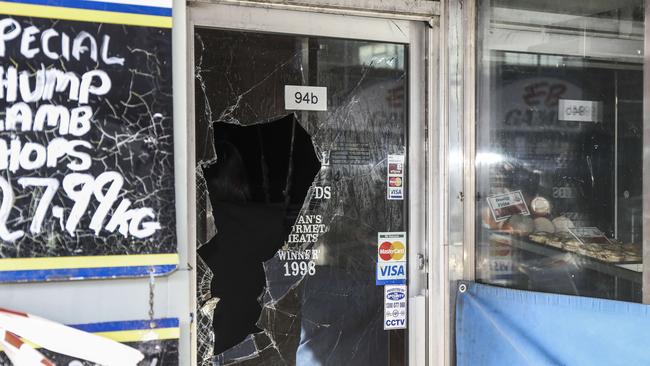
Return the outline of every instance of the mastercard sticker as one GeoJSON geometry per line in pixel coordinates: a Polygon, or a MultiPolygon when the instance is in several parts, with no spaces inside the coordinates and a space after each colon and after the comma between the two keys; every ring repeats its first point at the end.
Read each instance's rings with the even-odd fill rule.
{"type": "Polygon", "coordinates": [[[387,234],[400,234],[400,237],[394,239],[390,238],[387,240],[381,240],[378,244],[378,262],[389,262],[406,261],[406,250],[405,237],[404,233],[381,233],[378,235],[387,234]]]}
{"type": "Polygon", "coordinates": [[[378,257],[377,264],[376,285],[397,284],[402,284],[406,283],[407,271],[406,262],[407,264],[407,249],[406,232],[378,232],[378,239],[377,253],[378,257]]]}
{"type": "Polygon", "coordinates": [[[389,177],[389,186],[392,187],[402,187],[402,178],[400,177],[389,177]]]}

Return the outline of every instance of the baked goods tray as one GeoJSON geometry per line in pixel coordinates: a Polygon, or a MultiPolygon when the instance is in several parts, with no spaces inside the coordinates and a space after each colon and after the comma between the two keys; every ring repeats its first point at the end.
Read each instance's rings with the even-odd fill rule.
{"type": "Polygon", "coordinates": [[[642,280],[642,274],[633,270],[618,266],[625,264],[639,264],[641,261],[630,261],[608,262],[604,261],[572,251],[568,251],[564,249],[544,244],[537,243],[526,238],[519,237],[512,235],[509,241],[512,246],[521,250],[549,257],[565,254],[574,255],[581,259],[581,265],[595,271],[631,281],[640,284],[642,280]]]}
{"type": "Polygon", "coordinates": [[[558,237],[554,238],[543,234],[530,234],[527,241],[540,245],[549,247],[608,264],[614,265],[623,264],[638,264],[642,263],[642,255],[640,246],[615,244],[606,239],[601,240],[601,242],[593,243],[583,243],[576,239],[571,237],[562,239],[558,237]]]}

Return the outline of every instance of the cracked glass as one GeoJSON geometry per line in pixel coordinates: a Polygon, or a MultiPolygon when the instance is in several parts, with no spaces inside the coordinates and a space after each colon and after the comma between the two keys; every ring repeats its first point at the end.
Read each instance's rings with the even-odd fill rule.
{"type": "MultiPolygon", "coordinates": [[[[200,364],[329,365],[401,365],[407,359],[405,330],[384,330],[384,288],[376,284],[378,232],[407,232],[406,199],[389,199],[388,155],[406,156],[408,46],[399,44],[197,28],[195,35],[195,88],[197,180],[198,314],[199,360],[200,364]],[[326,111],[286,110],[286,86],[326,87],[326,111]]],[[[314,95],[307,94],[287,94],[294,104],[315,103],[314,95]]]]}

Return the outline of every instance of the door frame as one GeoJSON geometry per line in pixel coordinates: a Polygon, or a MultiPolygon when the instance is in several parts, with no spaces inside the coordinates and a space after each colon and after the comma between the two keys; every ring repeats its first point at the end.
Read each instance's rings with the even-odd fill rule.
{"type": "MultiPolygon", "coordinates": [[[[408,198],[409,281],[408,356],[410,365],[438,364],[439,357],[429,353],[441,351],[444,338],[444,325],[432,318],[442,318],[437,314],[443,314],[446,297],[441,288],[433,283],[434,289],[430,292],[429,287],[432,282],[442,283],[445,266],[438,266],[444,256],[442,246],[431,234],[444,232],[436,219],[441,211],[432,207],[437,207],[437,200],[430,198],[439,190],[436,183],[437,162],[433,157],[438,157],[436,140],[431,139],[437,124],[432,122],[436,114],[437,90],[437,42],[439,34],[436,17],[364,12],[360,15],[359,11],[340,9],[331,12],[318,7],[304,6],[300,8],[275,7],[268,3],[255,6],[248,2],[244,5],[231,1],[220,3],[190,2],[188,6],[187,29],[187,112],[188,156],[187,175],[189,204],[188,211],[188,257],[190,268],[196,268],[196,163],[195,156],[194,33],[196,28],[213,28],[268,33],[275,33],[388,42],[409,44],[409,87],[408,156],[407,173],[409,191],[408,198]],[[435,299],[430,299],[431,294],[435,294],[435,299]]],[[[195,321],[192,325],[191,348],[192,365],[197,365],[197,330],[195,321]]],[[[191,277],[192,308],[196,315],[197,307],[196,295],[197,284],[195,275],[191,277]]]]}

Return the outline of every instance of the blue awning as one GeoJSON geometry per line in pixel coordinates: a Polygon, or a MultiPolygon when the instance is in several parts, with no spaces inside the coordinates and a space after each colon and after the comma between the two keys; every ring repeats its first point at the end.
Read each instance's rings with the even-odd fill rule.
{"type": "Polygon", "coordinates": [[[465,292],[459,291],[456,306],[456,340],[457,366],[519,365],[650,365],[650,307],[645,305],[609,300],[515,290],[464,282],[465,292]]]}

